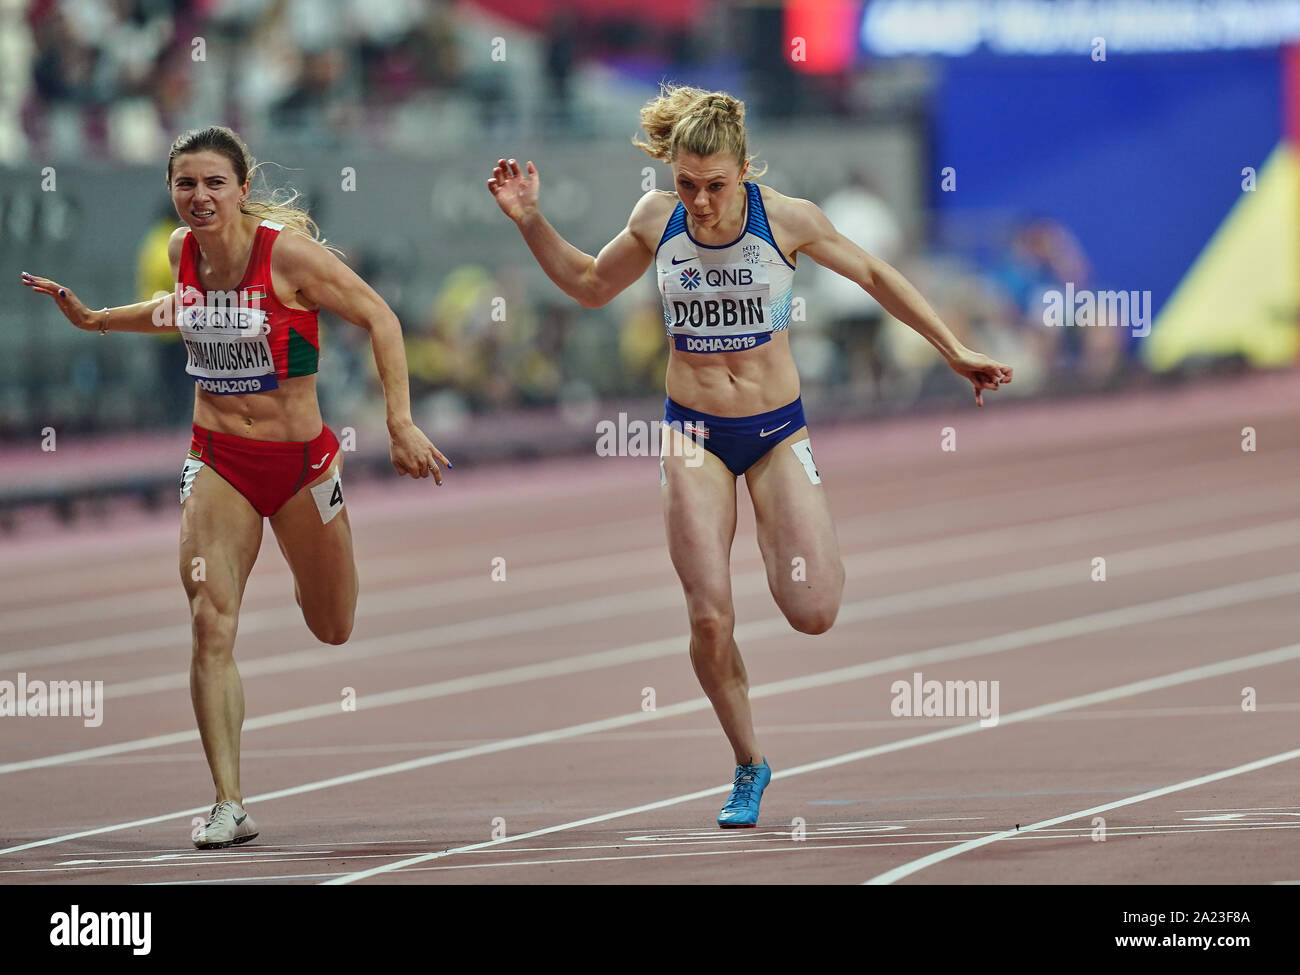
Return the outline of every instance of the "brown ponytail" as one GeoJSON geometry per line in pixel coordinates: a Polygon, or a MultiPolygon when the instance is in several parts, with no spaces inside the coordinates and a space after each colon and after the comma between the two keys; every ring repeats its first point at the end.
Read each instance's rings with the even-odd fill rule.
{"type": "MultiPolygon", "coordinates": [[[[640,121],[648,140],[632,139],[633,143],[656,159],[671,163],[682,150],[702,157],[724,152],[733,157],[741,167],[754,158],[747,153],[747,140],[744,122],[745,111],[743,102],[723,92],[707,92],[697,88],[664,84],[658,97],[651,99],[640,111],[640,121]]],[[[762,176],[764,168],[746,175],[751,178],[762,176]]]]}
{"type": "MultiPolygon", "coordinates": [[[[246,145],[234,131],[224,126],[212,125],[204,128],[192,129],[183,133],[174,141],[169,152],[167,182],[170,187],[174,159],[180,155],[202,151],[212,151],[225,156],[231,164],[239,184],[243,185],[261,167],[254,160],[246,145]]],[[[319,228],[304,207],[299,204],[302,195],[294,190],[279,188],[271,191],[266,199],[247,199],[239,205],[242,213],[275,222],[324,244],[319,228]]]]}

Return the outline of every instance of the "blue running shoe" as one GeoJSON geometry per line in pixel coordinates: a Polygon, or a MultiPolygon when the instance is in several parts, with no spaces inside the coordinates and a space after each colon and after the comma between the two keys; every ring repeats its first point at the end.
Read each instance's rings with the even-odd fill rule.
{"type": "Polygon", "coordinates": [[[765,758],[760,765],[738,765],[735,770],[733,789],[729,798],[720,812],[717,822],[721,828],[753,828],[757,824],[761,797],[771,778],[771,769],[765,758]]]}

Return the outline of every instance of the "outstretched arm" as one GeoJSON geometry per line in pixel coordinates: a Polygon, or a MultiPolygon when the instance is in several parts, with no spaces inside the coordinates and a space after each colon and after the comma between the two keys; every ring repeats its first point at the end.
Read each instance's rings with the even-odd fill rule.
{"type": "MultiPolygon", "coordinates": [[[[107,332],[136,332],[147,333],[175,325],[175,295],[171,293],[149,301],[123,306],[91,310],[68,288],[51,279],[30,274],[24,270],[21,276],[22,283],[36,292],[50,296],[64,315],[81,330],[107,332]]],[[[176,277],[184,232],[183,228],[172,235],[168,248],[174,278],[176,277]]]]}
{"type": "Polygon", "coordinates": [[[500,159],[487,185],[501,208],[516,224],[539,265],[559,288],[585,307],[600,307],[640,278],[654,257],[632,230],[634,224],[644,213],[655,194],[649,193],[636,205],[625,229],[593,257],[570,244],[549,224],[538,208],[539,178],[536,166],[529,160],[526,173],[522,172],[516,160],[500,159]]]}
{"type": "Polygon", "coordinates": [[[871,255],[837,231],[819,207],[804,200],[785,200],[798,243],[795,249],[807,255],[819,264],[857,283],[873,297],[887,313],[911,327],[929,341],[944,357],[952,369],[973,383],[977,406],[982,406],[982,390],[998,390],[1000,383],[1011,383],[1013,368],[966,348],[948,328],[915,288],[891,265],[871,255]]]}
{"type": "Polygon", "coordinates": [[[384,300],[357,274],[322,245],[300,234],[284,234],[278,239],[273,253],[276,269],[307,302],[328,310],[369,333],[374,357],[385,395],[392,462],[398,473],[419,477],[432,476],[439,485],[443,482],[438,463],[449,464],[448,460],[415,425],[411,417],[407,366],[400,322],[384,300]]]}

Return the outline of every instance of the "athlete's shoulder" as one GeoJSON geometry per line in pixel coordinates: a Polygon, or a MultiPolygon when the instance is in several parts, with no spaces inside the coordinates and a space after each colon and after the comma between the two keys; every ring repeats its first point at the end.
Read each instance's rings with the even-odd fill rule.
{"type": "Polygon", "coordinates": [[[660,190],[650,190],[641,197],[633,208],[629,223],[642,222],[666,221],[671,215],[678,197],[672,193],[660,190]]]}
{"type": "Polygon", "coordinates": [[[628,228],[646,246],[651,249],[657,244],[674,209],[677,199],[675,194],[657,190],[650,190],[643,195],[634,207],[628,222],[628,228]]]}
{"type": "Polygon", "coordinates": [[[786,195],[769,186],[758,184],[764,208],[770,221],[775,219],[783,223],[814,223],[818,218],[825,219],[820,207],[808,200],[786,195]]]}
{"type": "Polygon", "coordinates": [[[185,241],[191,230],[186,226],[179,226],[168,237],[167,252],[174,276],[179,275],[179,265],[185,241]]]}
{"type": "Polygon", "coordinates": [[[299,230],[285,226],[279,229],[271,249],[271,261],[274,269],[287,271],[302,267],[321,267],[329,265],[335,257],[324,244],[299,230]]]}
{"type": "MultiPolygon", "coordinates": [[[[780,231],[784,240],[804,242],[814,240],[834,230],[829,220],[817,204],[809,200],[785,195],[770,187],[760,184],[759,188],[769,225],[780,231]]],[[[793,249],[799,249],[797,243],[793,249]]]]}

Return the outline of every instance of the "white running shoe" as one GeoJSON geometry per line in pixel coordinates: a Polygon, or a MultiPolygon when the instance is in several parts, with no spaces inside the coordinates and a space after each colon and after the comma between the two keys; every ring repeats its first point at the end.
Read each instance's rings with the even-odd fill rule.
{"type": "Polygon", "coordinates": [[[195,847],[201,849],[218,849],[244,843],[255,839],[259,834],[255,823],[239,803],[233,800],[223,800],[214,805],[205,824],[197,825],[192,832],[192,837],[195,847]]]}

